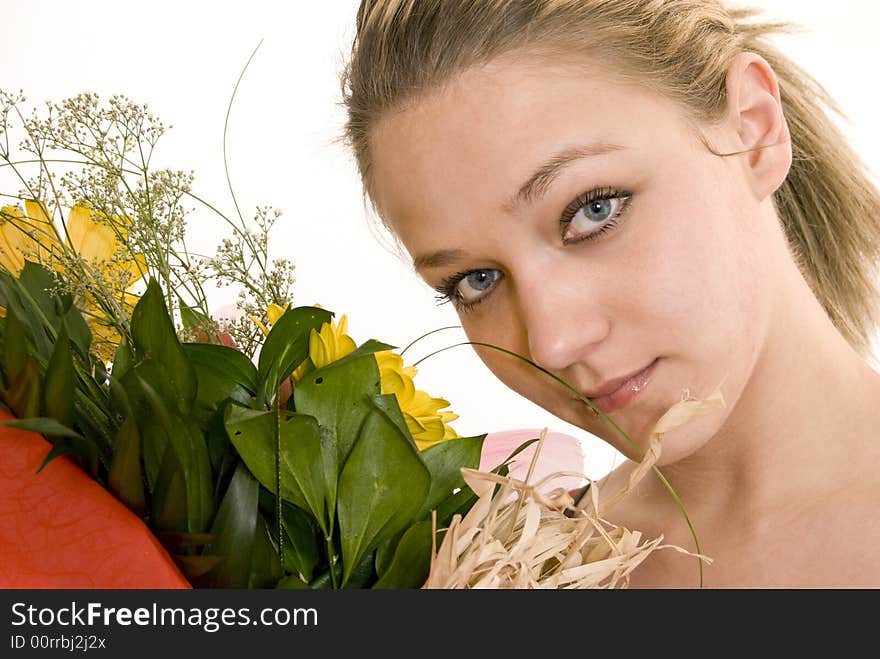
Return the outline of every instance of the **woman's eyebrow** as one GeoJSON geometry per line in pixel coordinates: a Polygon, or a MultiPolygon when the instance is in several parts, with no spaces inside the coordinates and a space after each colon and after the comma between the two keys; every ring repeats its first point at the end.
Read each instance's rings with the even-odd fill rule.
{"type": "MultiPolygon", "coordinates": [[[[591,144],[566,148],[555,154],[540,166],[535,171],[503,207],[506,212],[513,213],[520,205],[533,202],[545,194],[547,189],[563,168],[573,162],[584,158],[602,155],[626,149],[624,146],[605,142],[596,142],[591,144]]],[[[467,254],[461,249],[444,249],[416,256],[413,260],[414,270],[430,269],[446,266],[463,259],[467,254]]]]}
{"type": "Polygon", "coordinates": [[[588,145],[569,147],[555,154],[540,166],[536,170],[503,207],[505,211],[513,213],[521,204],[528,204],[543,196],[550,185],[562,169],[574,161],[625,149],[626,147],[620,145],[604,142],[597,142],[588,145]]]}
{"type": "Polygon", "coordinates": [[[464,258],[466,254],[463,250],[457,249],[447,249],[416,256],[413,260],[414,269],[418,270],[442,267],[448,265],[464,258]]]}

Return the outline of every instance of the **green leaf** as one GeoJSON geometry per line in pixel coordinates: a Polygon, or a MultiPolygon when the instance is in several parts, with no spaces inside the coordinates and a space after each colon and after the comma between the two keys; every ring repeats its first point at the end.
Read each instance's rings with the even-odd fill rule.
{"type": "Polygon", "coordinates": [[[163,366],[165,380],[173,393],[175,412],[183,416],[189,415],[197,393],[197,383],[195,373],[178,340],[159,285],[155,279],[151,278],[146,291],[137,304],[132,314],[131,329],[136,355],[142,359],[153,359],[163,366]]]}
{"type": "Polygon", "coordinates": [[[303,377],[294,389],[293,395],[297,412],[315,417],[321,425],[334,428],[337,445],[337,463],[343,465],[360,433],[364,422],[374,409],[372,398],[381,392],[379,369],[375,358],[370,354],[334,363],[314,371],[303,377]]]}
{"type": "Polygon", "coordinates": [[[69,294],[64,294],[56,298],[59,302],[60,309],[56,310],[62,318],[61,326],[66,330],[71,340],[79,355],[84,359],[88,359],[92,340],[92,332],[80,311],[73,303],[73,297],[69,294]]]}
{"type": "Polygon", "coordinates": [[[264,518],[260,516],[257,523],[257,529],[254,548],[252,556],[250,573],[247,585],[247,589],[263,589],[273,587],[283,575],[279,557],[273,544],[268,526],[264,518]]]}
{"type": "Polygon", "coordinates": [[[343,562],[343,584],[349,579],[352,570],[364,557],[384,540],[394,536],[413,522],[414,515],[420,510],[430,487],[430,474],[409,437],[404,436],[391,420],[380,410],[374,409],[365,421],[358,439],[340,474],[337,504],[343,562]]]}
{"type": "Polygon", "coordinates": [[[428,514],[442,501],[452,494],[455,490],[466,486],[460,468],[465,467],[475,469],[479,467],[482,447],[486,434],[479,436],[453,439],[438,443],[421,452],[421,457],[431,473],[431,487],[422,509],[416,517],[421,518],[428,514]]]}
{"type": "Polygon", "coordinates": [[[21,418],[13,421],[7,421],[0,423],[2,425],[37,433],[45,436],[68,437],[80,439],[84,439],[78,432],[60,423],[54,418],[44,417],[21,418]]]}
{"type": "MultiPolygon", "coordinates": [[[[321,590],[330,589],[334,586],[331,577],[330,569],[329,568],[314,578],[309,584],[309,589],[321,590]]],[[[333,567],[337,580],[341,577],[341,571],[337,563],[337,565],[333,567]]]]}
{"type": "Polygon", "coordinates": [[[375,565],[375,550],[367,554],[351,572],[349,577],[342,587],[346,589],[362,589],[368,587],[375,578],[374,563],[375,565]]]}
{"type": "Polygon", "coordinates": [[[197,327],[210,327],[213,323],[212,319],[199,311],[197,308],[188,306],[183,302],[182,298],[178,297],[179,309],[184,329],[191,330],[197,327]]]}
{"type": "Polygon", "coordinates": [[[170,531],[181,532],[188,532],[188,519],[187,490],[182,468],[179,463],[170,444],[166,444],[152,494],[150,523],[152,528],[164,532],[170,531]]]}
{"type": "Polygon", "coordinates": [[[58,329],[59,321],[55,308],[55,301],[51,292],[57,283],[54,274],[40,265],[26,260],[23,268],[18,277],[18,282],[21,287],[22,299],[28,306],[33,318],[31,326],[32,332],[30,337],[39,354],[48,355],[53,348],[50,339],[49,328],[58,329]]]}
{"type": "MultiPolygon", "coordinates": [[[[26,345],[34,345],[37,354],[47,358],[53,348],[46,333],[46,328],[52,326],[52,319],[45,316],[39,304],[30,299],[28,292],[18,279],[14,278],[4,271],[0,270],[0,290],[5,298],[7,324],[13,315],[23,326],[23,331],[27,339],[26,345]]],[[[6,368],[6,360],[3,364],[6,368]]],[[[23,352],[19,354],[27,354],[23,352]]]]}
{"type": "Polygon", "coordinates": [[[303,581],[296,575],[289,575],[279,580],[275,587],[277,589],[311,589],[309,583],[303,581]]]}
{"type": "Polygon", "coordinates": [[[199,583],[199,587],[227,588],[246,588],[251,571],[251,564],[257,533],[259,491],[259,484],[243,464],[239,463],[221,503],[211,529],[211,533],[217,536],[218,540],[206,546],[204,553],[221,557],[220,563],[205,576],[204,580],[199,583]]]}
{"type": "MultiPolygon", "coordinates": [[[[141,428],[149,428],[158,435],[163,434],[166,446],[172,447],[183,477],[187,497],[187,526],[185,530],[191,532],[200,532],[206,529],[213,515],[212,474],[206,443],[201,430],[192,418],[174,415],[152,385],[160,385],[156,379],[147,380],[143,377],[145,362],[130,370],[125,378],[133,389],[138,391],[147,405],[135,407],[135,414],[141,428]]],[[[144,448],[145,456],[149,444],[144,448]]]]}
{"type": "Polygon", "coordinates": [[[43,316],[51,322],[55,320],[56,316],[55,302],[51,292],[55,287],[57,283],[53,273],[37,263],[26,260],[17,280],[27,293],[29,298],[40,310],[43,316]]]}
{"type": "Polygon", "coordinates": [[[122,341],[116,351],[112,363],[112,374],[115,379],[120,380],[122,379],[130,367],[134,364],[135,358],[131,347],[126,341],[122,341]]]}
{"type": "MultiPolygon", "coordinates": [[[[311,511],[322,530],[330,535],[332,518],[327,515],[328,508],[332,511],[336,490],[337,473],[335,444],[330,430],[320,428],[317,419],[279,409],[278,430],[281,439],[280,454],[280,471],[281,497],[306,510],[311,511]]],[[[260,411],[229,404],[226,414],[226,427],[228,435],[247,466],[264,487],[271,492],[276,492],[276,419],[273,411],[260,411]]]]}
{"type": "Polygon", "coordinates": [[[222,407],[227,400],[231,399],[243,404],[247,405],[256,394],[258,374],[256,368],[244,354],[232,348],[222,345],[195,343],[183,343],[182,347],[186,356],[193,368],[197,382],[196,406],[206,415],[210,415],[222,407]]]}
{"type": "Polygon", "coordinates": [[[139,515],[143,515],[146,511],[146,499],[143,470],[141,460],[141,441],[139,432],[134,418],[129,416],[120,427],[115,437],[113,453],[108,472],[108,489],[132,510],[139,515]]]}
{"type": "Polygon", "coordinates": [[[10,309],[7,309],[4,338],[3,364],[6,375],[7,381],[13,382],[24,366],[28,353],[28,345],[25,328],[18,315],[10,309]]]}
{"type": "Polygon", "coordinates": [[[20,419],[38,417],[40,413],[41,386],[38,368],[36,363],[32,357],[26,356],[23,364],[8,387],[4,397],[5,402],[14,415],[20,419]]]}
{"type": "Polygon", "coordinates": [[[324,323],[330,321],[332,313],[326,310],[314,307],[298,307],[286,311],[273,326],[260,351],[258,366],[261,384],[259,394],[260,403],[264,405],[269,404],[274,398],[281,383],[308,357],[309,343],[309,336],[312,329],[319,330],[324,323]]]}
{"type": "Polygon", "coordinates": [[[119,393],[111,383],[111,395],[121,410],[126,401],[136,419],[141,436],[145,471],[151,490],[155,485],[169,439],[170,420],[173,416],[174,396],[164,376],[164,370],[161,365],[150,358],[128,369],[119,381],[123,393],[119,393]],[[156,400],[152,400],[145,391],[143,386],[144,382],[150,383],[151,387],[158,395],[156,400]],[[161,410],[156,409],[161,403],[161,410]],[[163,418],[169,421],[162,423],[163,418]]]}
{"type": "Polygon", "coordinates": [[[81,429],[83,436],[90,438],[98,445],[101,451],[102,460],[106,462],[112,449],[113,436],[118,425],[125,417],[115,418],[111,421],[110,415],[113,409],[103,391],[99,390],[99,396],[92,396],[90,386],[84,390],[82,383],[87,376],[80,375],[78,388],[74,391],[76,414],[76,426],[81,429]]]}
{"type": "MultiPolygon", "coordinates": [[[[351,575],[346,583],[342,588],[349,589],[358,589],[366,587],[375,576],[374,572],[375,552],[369,552],[363,558],[357,566],[351,571],[351,575]]],[[[333,582],[331,578],[331,570],[327,569],[309,583],[311,589],[329,589],[333,587],[333,582]]],[[[342,577],[342,571],[338,563],[333,566],[333,570],[337,583],[342,577]]]]}
{"type": "Polygon", "coordinates": [[[58,457],[67,456],[74,459],[80,466],[94,477],[98,475],[99,460],[97,450],[94,444],[82,438],[62,437],[53,443],[52,447],[38,469],[36,473],[40,472],[53,460],[58,457]]]}
{"type": "Polygon", "coordinates": [[[376,571],[380,575],[387,571],[391,564],[398,544],[404,532],[400,532],[394,536],[380,543],[376,551],[376,561],[375,565],[376,571]]]}
{"type": "Polygon", "coordinates": [[[284,501],[282,507],[282,523],[285,534],[285,542],[283,550],[285,567],[303,578],[299,581],[310,582],[313,577],[314,569],[318,562],[320,554],[320,549],[317,526],[312,518],[303,510],[284,501]]]}
{"type": "Polygon", "coordinates": [[[418,448],[406,423],[396,395],[394,394],[380,394],[371,396],[372,405],[383,412],[403,436],[408,438],[414,447],[418,448]]]}
{"type": "Polygon", "coordinates": [[[48,364],[45,375],[44,404],[43,408],[47,416],[55,418],[62,424],[68,426],[73,424],[75,416],[74,398],[73,394],[76,384],[76,379],[73,361],[66,329],[62,327],[56,339],[55,346],[48,364]]]}
{"type": "Polygon", "coordinates": [[[429,519],[414,525],[407,529],[398,544],[390,565],[387,570],[380,574],[379,580],[373,585],[373,589],[410,589],[419,588],[426,582],[430,568],[432,544],[432,523],[429,519]]]}

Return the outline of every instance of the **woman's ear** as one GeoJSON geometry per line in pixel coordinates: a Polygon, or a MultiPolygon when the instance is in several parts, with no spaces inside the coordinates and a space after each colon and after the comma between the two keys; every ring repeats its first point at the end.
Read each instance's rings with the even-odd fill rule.
{"type": "Polygon", "coordinates": [[[781,186],[789,171],[792,160],[792,152],[788,127],[783,111],[776,76],[769,64],[759,55],[748,51],[736,56],[729,66],[726,80],[728,99],[728,124],[736,152],[743,152],[743,166],[756,198],[763,200],[781,186]]]}

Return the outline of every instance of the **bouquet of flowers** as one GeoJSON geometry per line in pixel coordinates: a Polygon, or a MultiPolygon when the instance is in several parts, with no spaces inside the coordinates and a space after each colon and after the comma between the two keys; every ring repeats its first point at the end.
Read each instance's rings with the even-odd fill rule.
{"type": "MultiPolygon", "coordinates": [[[[34,516],[32,498],[60,493],[46,473],[61,463],[75,470],[63,493],[65,513],[82,507],[102,569],[118,569],[123,587],[164,587],[170,582],[142,577],[131,545],[121,559],[109,560],[113,547],[100,545],[114,519],[95,500],[105,496],[126,507],[137,533],[146,533],[183,587],[264,588],[577,587],[625,585],[628,572],[660,544],[602,521],[595,486],[592,506],[577,509],[565,490],[511,478],[507,467],[523,445],[489,472],[478,470],[485,435],[460,438],[450,424],[456,417],[445,400],[415,389],[416,372],[391,345],[372,339],[357,344],[348,334],[347,319],[319,306],[292,306],[293,265],[283,259],[269,259],[269,236],[279,212],[258,207],[251,222],[230,219],[192,193],[192,174],[150,168],[152,152],[166,128],[146,108],[117,95],[105,103],[91,93],[49,105],[46,116],[24,115],[22,96],[0,92],[0,167],[13,174],[19,188],[0,212],[0,397],[6,410],[0,445],[8,471],[0,475],[0,498],[18,524],[4,554],[6,585],[44,583],[25,579],[55,563],[85,572],[86,550],[64,558],[65,542],[50,542],[49,557],[34,549],[33,538],[45,538],[46,524],[65,523],[58,508],[34,516]],[[213,257],[195,257],[186,246],[186,203],[201,203],[230,227],[213,257]],[[241,286],[236,319],[211,317],[206,284],[241,286]],[[41,452],[37,473],[9,457],[24,444],[41,452]],[[10,137],[16,125],[25,137],[13,148],[10,137]],[[31,432],[41,434],[47,444],[35,444],[31,432]]],[[[643,465],[646,472],[658,452],[651,451],[643,465]]]]}

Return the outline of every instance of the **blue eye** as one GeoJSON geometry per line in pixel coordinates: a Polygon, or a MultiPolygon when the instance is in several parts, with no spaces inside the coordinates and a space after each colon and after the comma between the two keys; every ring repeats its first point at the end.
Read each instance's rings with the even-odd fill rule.
{"type": "Polygon", "coordinates": [[[612,201],[617,200],[605,199],[600,199],[590,203],[582,209],[584,216],[592,221],[601,223],[610,217],[614,208],[612,201]]]}
{"type": "Polygon", "coordinates": [[[467,311],[482,300],[492,289],[501,278],[501,274],[498,270],[490,269],[479,269],[458,273],[444,280],[437,289],[438,293],[437,300],[442,303],[452,301],[459,311],[467,311]]]}
{"type": "Polygon", "coordinates": [[[609,189],[600,189],[589,192],[575,200],[566,208],[560,221],[564,228],[563,235],[563,242],[569,244],[597,238],[614,227],[622,214],[628,206],[632,194],[609,189]]]}
{"type": "Polygon", "coordinates": [[[501,274],[496,270],[476,270],[470,272],[459,281],[456,287],[456,293],[459,299],[467,303],[472,303],[492,287],[498,279],[501,274]]]}

